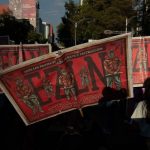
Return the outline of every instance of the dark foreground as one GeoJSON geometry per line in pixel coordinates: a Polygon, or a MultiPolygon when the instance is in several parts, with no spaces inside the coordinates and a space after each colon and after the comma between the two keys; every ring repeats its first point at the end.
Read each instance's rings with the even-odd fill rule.
{"type": "Polygon", "coordinates": [[[133,148],[137,150],[138,149],[146,150],[145,146],[142,139],[138,136],[138,131],[132,126],[128,123],[128,118],[120,108],[116,107],[114,108],[113,113],[109,113],[104,110],[100,109],[99,105],[83,108],[84,117],[81,117],[79,110],[71,111],[66,113],[34,124],[29,126],[25,126],[25,125],[8,100],[3,93],[0,96],[0,119],[1,117],[0,124],[0,143],[1,149],[8,150],[12,149],[17,150],[47,150],[45,149],[54,150],[78,150],[82,149],[91,150],[117,150],[131,149],[133,148]]]}

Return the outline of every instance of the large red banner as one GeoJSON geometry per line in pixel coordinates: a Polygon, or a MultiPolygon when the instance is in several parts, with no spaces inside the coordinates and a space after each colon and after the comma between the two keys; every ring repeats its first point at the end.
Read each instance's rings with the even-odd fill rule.
{"type": "Polygon", "coordinates": [[[149,72],[150,64],[150,37],[136,37],[132,38],[132,61],[133,77],[133,85],[136,86],[142,86],[145,79],[149,76],[150,76],[150,70],[149,72]]]}
{"type": "Polygon", "coordinates": [[[102,91],[105,86],[111,86],[118,89],[125,88],[132,94],[131,88],[131,84],[130,60],[129,56],[131,51],[129,46],[128,46],[131,41],[130,34],[123,34],[125,35],[120,35],[90,43],[88,43],[81,45],[62,50],[61,56],[54,53],[43,57],[39,57],[23,63],[6,70],[1,73],[0,78],[0,83],[1,87],[5,92],[11,102],[24,121],[26,125],[28,125],[47,118],[75,109],[80,109],[83,107],[92,105],[97,103],[102,95],[102,91]]]}

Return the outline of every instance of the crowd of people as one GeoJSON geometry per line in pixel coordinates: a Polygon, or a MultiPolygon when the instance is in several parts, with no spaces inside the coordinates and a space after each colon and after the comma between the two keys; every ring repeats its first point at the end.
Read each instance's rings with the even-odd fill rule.
{"type": "Polygon", "coordinates": [[[91,150],[120,150],[129,149],[133,148],[137,150],[137,149],[150,150],[150,78],[147,78],[141,88],[136,88],[134,91],[134,98],[128,98],[127,90],[123,88],[119,90],[114,89],[110,87],[105,87],[102,92],[103,97],[99,101],[97,105],[86,107],[82,109],[84,116],[81,115],[79,110],[74,110],[46,120],[34,124],[29,126],[25,126],[21,119],[12,106],[9,102],[5,94],[0,94],[0,115],[1,121],[0,125],[1,147],[7,150],[11,149],[20,150],[42,150],[46,149],[59,150],[78,150],[82,149],[91,150]]]}

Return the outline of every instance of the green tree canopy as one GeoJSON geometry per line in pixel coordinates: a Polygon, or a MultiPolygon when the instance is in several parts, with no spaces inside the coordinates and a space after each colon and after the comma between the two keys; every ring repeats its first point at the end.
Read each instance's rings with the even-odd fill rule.
{"type": "Polygon", "coordinates": [[[104,34],[105,29],[106,30],[121,31],[125,31],[126,27],[126,18],[130,18],[135,15],[135,13],[132,8],[132,0],[120,0],[122,1],[114,0],[84,0],[83,6],[75,5],[72,0],[68,1],[70,2],[66,2],[65,6],[66,12],[65,16],[62,18],[62,22],[58,27],[58,38],[60,42],[64,44],[64,46],[68,47],[74,45],[75,35],[75,26],[76,28],[76,38],[77,44],[83,43],[88,41],[88,39],[99,39],[109,36],[104,34]],[[76,27],[75,25],[76,22],[76,27]]]}
{"type": "Polygon", "coordinates": [[[10,40],[15,41],[16,44],[19,44],[20,42],[25,43],[34,43],[35,41],[40,42],[44,42],[44,40],[42,36],[42,35],[39,34],[35,32],[35,31],[34,27],[30,24],[29,20],[25,19],[17,19],[13,16],[12,16],[11,12],[4,12],[4,13],[0,15],[0,36],[6,36],[6,35],[10,37],[10,40]]]}
{"type": "Polygon", "coordinates": [[[144,14],[143,19],[143,35],[150,35],[150,0],[147,0],[144,6],[143,5],[144,8],[143,9],[144,13],[142,14],[144,14]]]}

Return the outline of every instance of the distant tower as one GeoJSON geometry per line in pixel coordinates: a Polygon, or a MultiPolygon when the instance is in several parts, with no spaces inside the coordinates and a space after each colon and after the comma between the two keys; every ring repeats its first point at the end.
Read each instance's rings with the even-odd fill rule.
{"type": "Polygon", "coordinates": [[[144,9],[146,4],[146,1],[148,0],[133,0],[132,6],[133,4],[133,8],[137,13],[137,28],[136,29],[137,35],[143,35],[143,25],[145,17],[144,15],[146,14],[144,14],[146,10],[144,9]]]}
{"type": "Polygon", "coordinates": [[[17,19],[28,19],[32,25],[33,25],[35,29],[36,29],[40,28],[38,27],[39,13],[39,2],[36,0],[9,0],[9,7],[13,14],[17,19]]]}
{"type": "Polygon", "coordinates": [[[82,7],[83,3],[83,0],[80,0],[80,4],[82,7]]]}
{"type": "Polygon", "coordinates": [[[39,13],[40,5],[38,0],[36,2],[36,30],[39,34],[40,30],[39,27],[40,29],[39,25],[40,27],[39,22],[39,13]]]}
{"type": "Polygon", "coordinates": [[[13,14],[17,19],[22,19],[22,5],[21,0],[9,0],[9,7],[13,14]]]}

